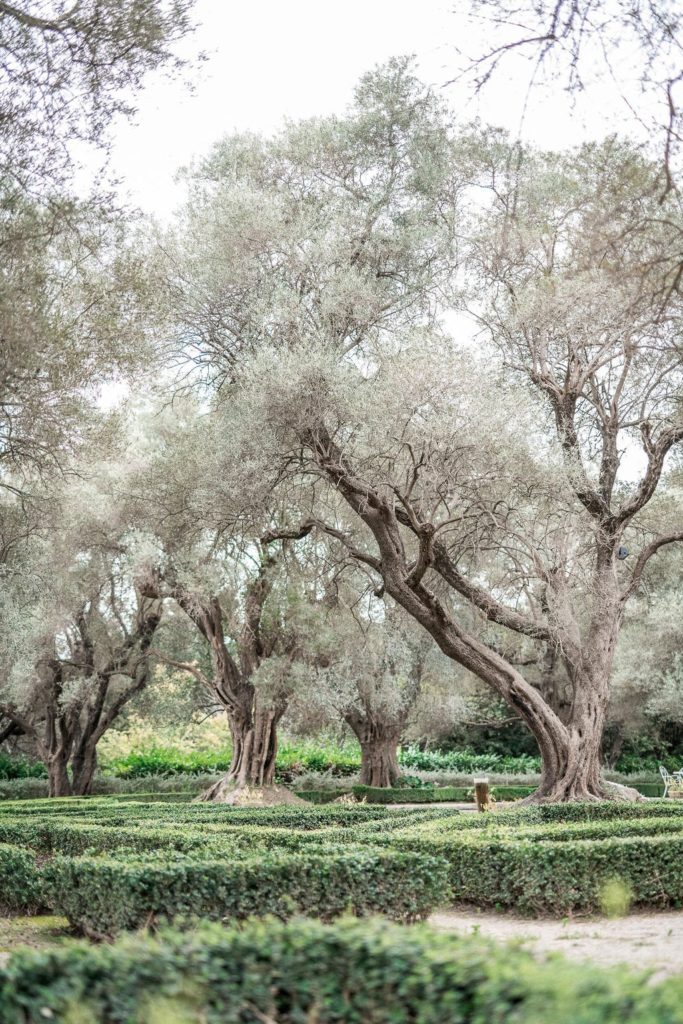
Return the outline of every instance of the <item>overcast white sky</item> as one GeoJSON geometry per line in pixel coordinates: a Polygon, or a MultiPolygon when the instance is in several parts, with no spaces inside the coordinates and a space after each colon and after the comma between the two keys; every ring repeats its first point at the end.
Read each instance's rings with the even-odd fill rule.
{"type": "MultiPolygon", "coordinates": [[[[471,53],[481,52],[487,41],[475,33],[464,17],[470,6],[465,0],[349,0],[335,5],[306,0],[199,0],[195,12],[200,27],[183,51],[204,50],[209,58],[193,76],[193,94],[181,83],[160,78],[150,79],[140,99],[136,125],[120,125],[115,134],[113,167],[135,204],[162,217],[171,212],[180,195],[172,183],[176,169],[209,149],[214,140],[233,129],[271,132],[285,119],[342,111],[351,97],[353,86],[363,72],[394,55],[415,53],[423,79],[441,89],[457,70],[457,45],[471,53]]],[[[549,147],[560,147],[609,130],[623,122],[623,109],[605,86],[581,109],[574,108],[561,88],[556,87],[540,95],[537,91],[523,121],[523,135],[549,147]]],[[[477,116],[519,133],[530,71],[526,61],[511,62],[482,98],[475,98],[465,85],[445,88],[446,94],[465,121],[477,116]]]]}

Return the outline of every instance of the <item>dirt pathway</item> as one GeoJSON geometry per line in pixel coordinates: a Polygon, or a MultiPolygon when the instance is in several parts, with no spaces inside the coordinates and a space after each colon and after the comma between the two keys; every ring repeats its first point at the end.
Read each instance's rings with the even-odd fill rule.
{"type": "Polygon", "coordinates": [[[600,917],[559,920],[547,919],[531,920],[510,915],[470,910],[454,910],[436,913],[429,918],[429,924],[440,930],[468,933],[476,932],[501,942],[522,939],[531,952],[541,955],[553,952],[561,953],[570,958],[605,966],[624,963],[639,969],[654,969],[657,977],[683,972],[683,910],[652,913],[635,913],[616,919],[600,917]]]}

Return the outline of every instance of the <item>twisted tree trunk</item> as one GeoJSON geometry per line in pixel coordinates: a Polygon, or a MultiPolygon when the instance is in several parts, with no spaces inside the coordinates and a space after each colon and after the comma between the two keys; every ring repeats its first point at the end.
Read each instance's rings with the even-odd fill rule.
{"type": "Polygon", "coordinates": [[[172,594],[208,643],[212,662],[212,678],[207,678],[194,667],[180,664],[199,678],[226,711],[232,738],[232,756],[230,770],[196,799],[204,801],[260,805],[303,802],[285,787],[275,785],[275,766],[277,754],[277,726],[287,707],[287,696],[282,693],[274,703],[263,704],[252,681],[259,664],[271,653],[261,638],[261,619],[265,602],[271,587],[269,570],[276,560],[264,557],[257,576],[248,586],[245,596],[245,621],[236,638],[238,656],[234,657],[226,642],[224,612],[217,595],[202,599],[175,584],[172,589],[172,594]]]}
{"type": "Polygon", "coordinates": [[[275,768],[277,753],[277,727],[285,708],[259,707],[255,701],[251,708],[238,714],[228,714],[233,744],[231,767],[227,773],[197,798],[202,801],[263,805],[281,803],[302,802],[290,790],[275,784],[275,768]]]}
{"type": "Polygon", "coordinates": [[[373,737],[369,742],[361,743],[361,768],[360,781],[362,785],[386,788],[395,786],[400,775],[397,753],[398,737],[379,738],[373,737]]]}
{"type": "Polygon", "coordinates": [[[78,749],[74,754],[71,762],[73,795],[80,796],[91,795],[93,779],[97,766],[97,755],[96,744],[90,743],[78,749]]]}
{"type": "MultiPolygon", "coordinates": [[[[625,601],[637,585],[645,560],[661,546],[679,537],[674,533],[652,543],[639,558],[629,586],[620,586],[616,561],[623,525],[632,515],[626,508],[618,518],[605,511],[605,501],[598,496],[582,496],[596,522],[595,560],[583,608],[573,606],[560,573],[548,574],[547,586],[553,601],[552,616],[540,620],[508,607],[463,574],[442,543],[435,538],[436,525],[419,520],[409,500],[389,496],[367,484],[321,423],[300,438],[314,454],[316,463],[375,537],[377,555],[351,546],[354,557],[370,567],[382,580],[382,589],[429,632],[444,654],[488,684],[526,724],[538,743],[542,761],[542,781],[531,801],[599,800],[607,796],[636,800],[636,791],[603,783],[600,775],[601,745],[610,690],[610,674],[625,601]],[[512,662],[467,630],[450,608],[426,582],[427,573],[436,574],[444,584],[479,608],[489,620],[538,642],[555,645],[561,651],[573,689],[572,703],[564,721],[539,691],[523,677],[512,662]],[[418,546],[413,556],[409,555],[402,531],[408,531],[418,546]]],[[[319,524],[308,519],[293,536],[304,536],[319,524]]]]}
{"type": "Polygon", "coordinates": [[[361,761],[360,784],[368,786],[385,788],[394,787],[400,775],[397,750],[400,739],[400,729],[395,722],[387,722],[377,717],[367,717],[354,710],[345,715],[345,719],[356,735],[361,749],[361,761]]]}
{"type": "Polygon", "coordinates": [[[49,787],[49,797],[63,797],[72,795],[72,788],[67,769],[67,758],[63,752],[59,752],[46,759],[46,765],[48,773],[49,787]]]}

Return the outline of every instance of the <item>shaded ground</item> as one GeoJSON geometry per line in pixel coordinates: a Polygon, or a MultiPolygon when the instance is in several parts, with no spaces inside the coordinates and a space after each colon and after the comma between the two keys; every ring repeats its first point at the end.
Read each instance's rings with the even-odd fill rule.
{"type": "Polygon", "coordinates": [[[598,917],[559,920],[553,919],[530,920],[511,915],[467,909],[438,912],[429,918],[429,924],[437,929],[465,933],[477,932],[498,941],[522,940],[530,952],[543,956],[549,953],[561,953],[570,958],[604,966],[625,963],[637,969],[655,969],[657,978],[676,973],[683,973],[683,911],[671,911],[635,913],[613,919],[598,917]]]}
{"type": "Polygon", "coordinates": [[[59,945],[69,936],[68,925],[66,918],[54,916],[0,918],[0,963],[4,963],[11,952],[22,946],[26,946],[37,949],[43,949],[59,945]]]}

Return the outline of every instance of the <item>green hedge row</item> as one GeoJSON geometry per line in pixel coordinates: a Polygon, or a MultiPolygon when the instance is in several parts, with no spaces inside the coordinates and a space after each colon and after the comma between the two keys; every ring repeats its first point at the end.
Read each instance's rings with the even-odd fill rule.
{"type": "Polygon", "coordinates": [[[0,820],[0,842],[29,848],[42,856],[50,856],[54,854],[80,854],[87,851],[99,853],[124,849],[142,852],[164,849],[188,852],[205,849],[212,841],[223,840],[227,843],[232,834],[239,838],[239,830],[218,828],[214,826],[193,828],[159,827],[156,821],[137,823],[125,827],[97,824],[69,818],[65,821],[43,820],[0,820]]]}
{"type": "Polygon", "coordinates": [[[0,911],[7,913],[19,911],[29,912],[37,909],[42,901],[42,889],[39,871],[37,867],[35,854],[30,851],[0,842],[0,911]]]}
{"type": "Polygon", "coordinates": [[[560,822],[617,819],[628,819],[642,817],[683,815],[683,801],[658,799],[641,803],[619,802],[606,802],[563,804],[546,804],[531,808],[510,809],[507,813],[512,816],[517,814],[545,822],[560,822]]]}
{"type": "Polygon", "coordinates": [[[140,818],[154,817],[158,821],[183,823],[222,822],[233,824],[259,824],[285,828],[315,829],[333,824],[343,828],[367,821],[392,818],[411,812],[378,806],[356,805],[288,805],[260,808],[236,808],[228,805],[198,804],[134,801],[119,802],[116,798],[100,798],[72,798],[0,803],[0,821],[7,817],[15,820],[21,817],[82,817],[93,822],[108,819],[112,822],[130,822],[140,818]]]}
{"type": "Polygon", "coordinates": [[[261,1024],[265,1021],[289,1024],[490,1024],[502,1021],[529,1024],[683,1024],[683,980],[677,977],[655,985],[626,968],[601,969],[560,960],[540,964],[520,949],[493,946],[479,938],[437,934],[423,926],[405,929],[375,921],[344,921],[328,926],[310,920],[286,923],[252,921],[238,929],[207,925],[190,933],[168,932],[160,938],[139,937],[111,945],[90,946],[80,943],[47,952],[19,951],[0,971],[0,1018],[4,1024],[45,1024],[46,1020],[84,1024],[133,1024],[200,1020],[208,1024],[261,1024]]]}
{"type": "Polygon", "coordinates": [[[588,840],[621,837],[619,838],[683,833],[683,817],[677,816],[642,817],[630,819],[609,819],[596,821],[544,824],[515,828],[514,838],[521,840],[562,842],[580,839],[588,840]]]}
{"type": "Polygon", "coordinates": [[[677,833],[671,836],[615,837],[607,839],[534,842],[528,839],[503,839],[483,834],[479,840],[438,837],[413,838],[391,837],[391,848],[428,854],[448,860],[452,898],[457,902],[471,902],[481,906],[508,907],[526,913],[562,915],[572,911],[600,911],[609,888],[615,881],[624,888],[624,902],[652,906],[683,906],[683,833],[677,833]]]}
{"type": "MultiPolygon", "coordinates": [[[[430,788],[382,788],[357,785],[352,787],[352,792],[357,799],[372,804],[433,803],[446,802],[474,802],[474,786],[462,787],[445,786],[430,788]]],[[[496,800],[509,801],[525,798],[534,791],[535,787],[516,787],[496,786],[491,789],[496,800]]]]}
{"type": "MultiPolygon", "coordinates": [[[[391,833],[401,838],[440,837],[461,840],[479,841],[483,838],[526,840],[536,842],[560,842],[575,839],[597,839],[632,836],[683,833],[683,814],[639,816],[632,818],[610,818],[591,820],[560,821],[552,823],[533,820],[526,816],[518,818],[500,814],[488,816],[482,827],[474,827],[480,819],[471,822],[464,816],[433,815],[420,820],[406,819],[396,822],[391,833]]],[[[363,831],[371,834],[372,824],[363,827],[363,831]]]]}
{"type": "MultiPolygon", "coordinates": [[[[341,841],[355,844],[355,830],[332,828],[318,830],[273,828],[268,826],[242,824],[235,826],[208,824],[178,826],[143,820],[125,827],[117,827],[69,818],[65,821],[0,821],[0,842],[26,847],[39,856],[94,854],[126,852],[134,855],[160,851],[212,856],[229,854],[238,857],[255,850],[279,849],[294,851],[310,848],[312,844],[336,845],[341,841]]],[[[406,823],[404,819],[395,823],[394,828],[406,823]]]]}
{"type": "MultiPolygon", "coordinates": [[[[350,792],[359,800],[369,804],[390,805],[399,805],[409,803],[474,802],[474,785],[460,786],[441,786],[414,788],[401,787],[391,788],[370,787],[363,785],[353,785],[350,790],[335,789],[329,790],[297,790],[297,795],[313,804],[327,804],[350,792]]],[[[532,785],[517,786],[498,784],[491,786],[491,792],[496,801],[501,802],[515,801],[526,798],[534,792],[537,787],[532,785]]],[[[637,783],[632,786],[642,795],[652,798],[662,797],[663,786],[655,783],[637,783]]]]}
{"type": "Polygon", "coordinates": [[[46,866],[42,875],[53,908],[67,917],[72,925],[91,936],[111,936],[122,930],[133,929],[182,916],[216,920],[230,918],[243,919],[253,915],[273,915],[282,919],[298,914],[308,914],[327,920],[346,912],[362,915],[380,913],[404,923],[424,918],[447,898],[447,870],[445,860],[418,854],[347,848],[316,853],[261,852],[259,856],[236,860],[192,858],[178,854],[135,858],[111,857],[57,858],[46,866]]]}

